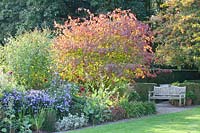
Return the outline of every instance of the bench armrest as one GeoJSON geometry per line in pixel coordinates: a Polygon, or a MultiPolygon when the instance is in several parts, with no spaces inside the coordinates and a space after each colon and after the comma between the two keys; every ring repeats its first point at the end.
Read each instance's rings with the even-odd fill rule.
{"type": "Polygon", "coordinates": [[[153,92],[155,91],[149,91],[149,96],[151,96],[151,94],[155,93],[153,92]]]}
{"type": "Polygon", "coordinates": [[[182,96],[185,98],[186,97],[186,93],[184,92],[180,92],[179,95],[179,96],[183,97],[182,96]]]}
{"type": "Polygon", "coordinates": [[[181,92],[178,94],[182,95],[186,95],[186,92],[181,92]]]}

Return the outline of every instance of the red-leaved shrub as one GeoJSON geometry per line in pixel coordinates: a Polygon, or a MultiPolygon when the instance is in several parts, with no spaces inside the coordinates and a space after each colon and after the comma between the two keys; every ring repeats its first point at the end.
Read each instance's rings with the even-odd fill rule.
{"type": "Polygon", "coordinates": [[[113,107],[109,110],[111,110],[112,118],[113,122],[114,121],[120,120],[126,118],[126,112],[122,107],[118,106],[114,107],[113,107]]]}
{"type": "Polygon", "coordinates": [[[139,77],[143,77],[149,73],[149,68],[152,61],[153,55],[151,44],[153,38],[152,33],[148,25],[141,22],[137,20],[134,14],[133,15],[130,11],[117,9],[112,12],[107,14],[101,14],[97,16],[90,14],[90,18],[80,19],[81,18],[73,19],[69,18],[64,25],[55,24],[59,31],[61,31],[57,38],[56,37],[53,49],[55,53],[55,57],[56,69],[60,74],[63,79],[67,79],[68,81],[79,82],[84,82],[89,80],[98,79],[101,75],[106,76],[110,78],[115,77],[125,79],[131,79],[139,77]]]}

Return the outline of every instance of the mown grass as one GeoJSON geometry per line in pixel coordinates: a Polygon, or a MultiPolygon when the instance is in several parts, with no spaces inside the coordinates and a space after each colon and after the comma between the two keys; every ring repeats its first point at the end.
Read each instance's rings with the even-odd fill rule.
{"type": "Polygon", "coordinates": [[[200,107],[182,112],[153,116],[136,120],[131,120],[126,122],[122,122],[110,124],[99,126],[86,128],[78,130],[71,131],[68,133],[200,133],[200,107]]]}

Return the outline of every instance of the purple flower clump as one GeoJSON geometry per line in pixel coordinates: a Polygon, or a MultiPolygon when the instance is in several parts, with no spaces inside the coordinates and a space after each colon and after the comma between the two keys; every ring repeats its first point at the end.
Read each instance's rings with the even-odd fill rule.
{"type": "Polygon", "coordinates": [[[0,102],[2,103],[3,107],[6,110],[8,108],[9,102],[13,102],[15,111],[19,113],[22,109],[26,110],[27,113],[35,114],[36,113],[43,108],[53,108],[62,113],[70,111],[69,110],[70,103],[71,99],[70,92],[67,87],[66,89],[59,90],[55,91],[55,92],[53,95],[45,91],[41,90],[31,90],[24,92],[14,90],[9,92],[4,92],[4,94],[2,98],[0,98],[0,102]]]}
{"type": "Polygon", "coordinates": [[[49,94],[44,91],[36,90],[32,90],[25,92],[24,100],[25,98],[26,102],[25,100],[26,109],[28,110],[30,110],[35,113],[36,113],[42,108],[49,108],[53,107],[54,101],[54,99],[49,96],[49,94]]]}
{"type": "Polygon", "coordinates": [[[63,87],[59,88],[57,88],[54,92],[52,96],[53,97],[55,101],[54,102],[54,106],[56,110],[62,113],[70,111],[69,110],[70,103],[71,101],[70,90],[70,86],[68,85],[64,85],[63,87]]]}
{"type": "Polygon", "coordinates": [[[20,111],[20,107],[21,108],[25,105],[23,104],[24,98],[24,96],[22,92],[15,90],[8,92],[4,92],[4,94],[2,98],[0,100],[1,104],[2,102],[3,108],[4,109],[6,110],[8,107],[10,102],[12,102],[14,106],[15,111],[19,112],[20,111]]]}

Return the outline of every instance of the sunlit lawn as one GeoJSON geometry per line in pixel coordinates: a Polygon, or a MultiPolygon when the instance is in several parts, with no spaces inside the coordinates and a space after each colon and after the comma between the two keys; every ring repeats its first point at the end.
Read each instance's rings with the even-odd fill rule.
{"type": "Polygon", "coordinates": [[[79,130],[69,132],[72,133],[200,133],[200,108],[194,108],[196,109],[189,110],[182,112],[169,114],[153,116],[136,120],[132,120],[127,122],[122,122],[111,124],[101,126],[91,127],[79,130]]]}

